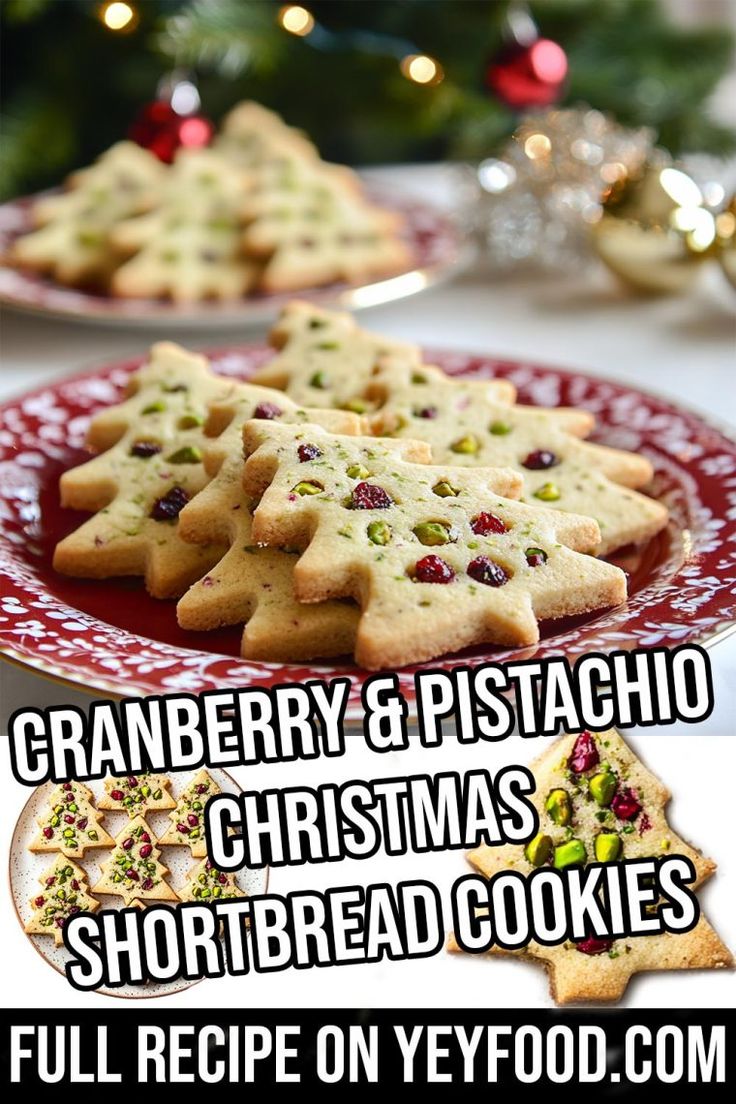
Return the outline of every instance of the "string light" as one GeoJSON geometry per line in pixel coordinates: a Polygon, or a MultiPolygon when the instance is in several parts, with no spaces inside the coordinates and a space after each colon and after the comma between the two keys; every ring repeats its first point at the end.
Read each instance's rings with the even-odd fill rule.
{"type": "Polygon", "coordinates": [[[120,0],[115,0],[104,5],[100,10],[100,19],[109,30],[116,31],[131,31],[137,25],[138,19],[137,13],[131,5],[120,0]]]}
{"type": "Polygon", "coordinates": [[[404,77],[418,84],[427,85],[439,84],[444,78],[444,72],[439,62],[427,55],[419,54],[412,54],[403,58],[400,64],[400,70],[404,77]]]}
{"type": "Polygon", "coordinates": [[[299,5],[287,5],[280,9],[278,15],[279,22],[283,29],[292,34],[302,37],[306,36],[313,30],[315,23],[314,17],[307,9],[299,5]]]}

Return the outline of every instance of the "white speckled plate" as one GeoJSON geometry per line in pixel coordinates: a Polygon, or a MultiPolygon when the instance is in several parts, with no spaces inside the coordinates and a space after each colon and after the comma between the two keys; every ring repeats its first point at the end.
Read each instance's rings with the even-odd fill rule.
{"type": "MultiPolygon", "coordinates": [[[[13,833],[9,861],[10,890],[22,928],[32,916],[31,898],[38,890],[40,876],[58,853],[32,853],[27,847],[37,830],[36,820],[43,813],[55,784],[50,782],[33,791],[20,814],[13,833]]],[[[111,996],[132,999],[149,998],[173,994],[191,987],[195,982],[177,979],[167,983],[150,983],[112,988],[101,986],[97,992],[111,996]]],[[[202,860],[192,858],[189,848],[180,846],[163,846],[161,859],[171,872],[168,880],[175,890],[182,887],[189,873],[202,860]]],[[[35,948],[54,969],[64,974],[66,964],[72,957],[64,945],[56,946],[53,936],[33,935],[27,935],[35,948]]],[[[249,895],[266,893],[269,868],[240,870],[235,876],[240,888],[249,895]]],[[[97,880],[101,864],[110,852],[106,848],[87,851],[86,858],[73,860],[87,872],[90,886],[97,880]]],[[[238,793],[241,787],[224,771],[208,768],[208,772],[224,793],[238,793]]],[[[116,836],[128,819],[124,813],[105,811],[103,824],[111,836],[116,836]]],[[[147,821],[157,836],[162,836],[168,823],[168,812],[160,811],[147,814],[147,821]]],[[[173,773],[171,792],[176,799],[197,772],[173,773]]],[[[122,908],[122,898],[97,894],[103,908],[122,908]]],[[[97,780],[85,783],[97,799],[104,791],[103,780],[97,780]]]]}

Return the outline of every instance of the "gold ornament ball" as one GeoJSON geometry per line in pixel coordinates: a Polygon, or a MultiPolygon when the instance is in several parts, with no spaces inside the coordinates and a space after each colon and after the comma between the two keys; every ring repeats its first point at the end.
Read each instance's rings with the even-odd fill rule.
{"type": "Polygon", "coordinates": [[[640,173],[615,187],[604,204],[602,216],[592,229],[592,239],[596,253],[617,276],[637,291],[659,294],[682,293],[691,287],[699,272],[699,261],[712,254],[715,240],[715,218],[705,207],[700,189],[687,174],[668,163],[648,163],[640,173]]]}
{"type": "Polygon", "coordinates": [[[716,240],[718,261],[726,277],[732,286],[736,289],[736,194],[731,199],[728,207],[716,217],[716,228],[717,236],[716,240]]]}

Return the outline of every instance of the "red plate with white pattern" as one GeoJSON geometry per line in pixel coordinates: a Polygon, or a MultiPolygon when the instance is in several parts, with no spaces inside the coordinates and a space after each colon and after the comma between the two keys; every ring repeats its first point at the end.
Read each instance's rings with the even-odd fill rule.
{"type": "MultiPolygon", "coordinates": [[[[126,299],[65,287],[39,275],[0,264],[0,303],[27,312],[99,325],[112,325],[160,330],[162,325],[174,325],[179,330],[220,330],[225,326],[262,327],[273,322],[293,294],[256,294],[237,301],[178,304],[162,300],[126,299]]],[[[357,285],[343,283],[316,289],[303,289],[310,300],[326,307],[356,310],[404,298],[448,280],[468,265],[474,256],[474,248],[453,217],[426,202],[386,196],[385,190],[368,185],[366,191],[377,203],[402,215],[404,222],[403,236],[411,253],[411,264],[405,271],[357,285]]],[[[34,197],[16,199],[0,206],[0,257],[6,254],[15,239],[32,229],[31,212],[34,197]]]]}
{"type": "MultiPolygon", "coordinates": [[[[90,416],[99,408],[120,400],[128,377],[141,361],[128,361],[50,385],[4,405],[0,439],[0,652],[21,664],[86,689],[127,696],[242,687],[347,675],[353,679],[348,718],[361,716],[360,688],[367,675],[350,661],[293,665],[248,662],[239,656],[240,627],[206,633],[184,632],[177,627],[174,603],[150,599],[138,580],[85,581],[60,577],[50,567],[55,543],[81,521],[83,516],[59,507],[58,480],[62,471],[84,460],[83,442],[90,416]]],[[[700,417],[663,398],[608,381],[555,368],[432,351],[428,356],[451,374],[471,378],[504,377],[515,383],[521,402],[585,407],[597,415],[596,441],[644,453],[656,468],[653,491],[672,511],[669,528],[643,548],[626,550],[615,558],[629,573],[629,599],[625,607],[542,626],[542,638],[538,646],[513,651],[480,647],[440,661],[440,666],[565,655],[571,660],[587,652],[714,642],[736,623],[736,442],[700,417]]],[[[214,371],[244,379],[272,353],[261,346],[221,350],[211,354],[214,371]]],[[[410,705],[414,700],[413,667],[399,671],[400,687],[410,705]]]]}

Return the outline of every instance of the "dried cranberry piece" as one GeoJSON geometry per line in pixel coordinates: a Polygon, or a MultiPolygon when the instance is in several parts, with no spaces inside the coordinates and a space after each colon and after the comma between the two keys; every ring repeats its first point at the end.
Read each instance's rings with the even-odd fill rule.
{"type": "Polygon", "coordinates": [[[58,917],[58,915],[55,919],[55,926],[62,929],[66,921],[66,917],[58,917]]]}
{"type": "Polygon", "coordinates": [[[504,521],[497,516],[489,512],[482,512],[471,520],[470,527],[474,534],[484,536],[492,533],[499,534],[507,531],[507,527],[504,521]]]}
{"type": "Polygon", "coordinates": [[[121,801],[124,797],[124,792],[118,789],[111,790],[111,798],[116,801],[121,801]]]}
{"type": "Polygon", "coordinates": [[[509,580],[509,576],[505,569],[498,563],[486,556],[480,556],[469,563],[467,570],[468,575],[477,582],[494,587],[504,586],[509,580]]]}
{"type": "Polygon", "coordinates": [[[364,482],[359,482],[352,491],[352,509],[387,509],[393,504],[393,500],[383,488],[364,482]]]}
{"type": "Polygon", "coordinates": [[[545,551],[539,548],[531,548],[526,550],[525,555],[527,565],[533,568],[542,566],[547,562],[548,557],[545,551]]]}
{"type": "Polygon", "coordinates": [[[156,442],[148,441],[135,441],[130,449],[130,455],[141,458],[148,458],[161,452],[163,447],[156,442]]]}
{"type": "Polygon", "coordinates": [[[631,821],[635,819],[641,811],[642,807],[632,789],[626,788],[615,795],[611,803],[611,808],[618,819],[622,820],[631,821]]]}
{"type": "Polygon", "coordinates": [[[72,879],[70,884],[72,889],[75,891],[78,891],[80,887],[79,881],[76,879],[72,879]]]}
{"type": "Polygon", "coordinates": [[[597,765],[600,759],[596,743],[590,732],[584,731],[577,738],[568,761],[568,767],[575,773],[582,773],[597,765]]]}
{"type": "Polygon", "coordinates": [[[150,843],[150,837],[148,833],[144,831],[144,832],[141,833],[140,837],[139,837],[142,842],[146,843],[150,843]]]}
{"type": "Polygon", "coordinates": [[[77,826],[81,831],[85,830],[88,824],[88,817],[82,817],[77,821],[77,826]]]}
{"type": "Polygon", "coordinates": [[[62,784],[62,789],[66,791],[70,791],[72,788],[72,786],[70,782],[69,782],[62,784]]]}
{"type": "Polygon", "coordinates": [[[192,827],[196,827],[199,823],[199,819],[197,815],[191,813],[187,815],[187,823],[192,827]]]}
{"type": "Polygon", "coordinates": [[[141,846],[139,851],[140,857],[144,859],[149,857],[151,854],[153,849],[151,844],[145,844],[141,846]]]}
{"type": "Polygon", "coordinates": [[[559,459],[553,451],[540,449],[530,452],[522,461],[522,465],[529,470],[543,470],[554,466],[559,463],[559,459]]]}
{"type": "Polygon", "coordinates": [[[178,832],[182,834],[189,834],[189,828],[185,823],[179,822],[176,827],[178,832]]]}
{"type": "Polygon", "coordinates": [[[224,885],[228,885],[228,879],[226,874],[220,872],[218,879],[219,884],[224,885]]]}
{"type": "Polygon", "coordinates": [[[199,794],[206,792],[207,788],[207,784],[203,783],[199,783],[196,787],[196,793],[199,794]]]}
{"type": "Polygon", "coordinates": [[[433,419],[437,417],[438,411],[436,406],[427,406],[416,411],[416,416],[425,419],[433,419]]]}
{"type": "Polygon", "coordinates": [[[54,836],[53,828],[49,827],[43,828],[43,834],[46,839],[50,839],[54,836]]]}
{"type": "Polygon", "coordinates": [[[54,876],[50,876],[52,877],[47,878],[45,883],[47,887],[50,887],[54,885],[56,881],[56,877],[54,876]]]}
{"type": "Polygon", "coordinates": [[[140,880],[139,875],[135,869],[131,867],[126,870],[126,876],[132,880],[132,881],[137,882],[140,880]]]}
{"type": "Polygon", "coordinates": [[[36,907],[42,907],[45,903],[45,898],[42,896],[40,896],[35,899],[34,903],[36,907]]]}
{"type": "Polygon", "coordinates": [[[69,803],[74,801],[74,794],[72,793],[66,793],[64,799],[66,803],[69,803]]]}
{"type": "Polygon", "coordinates": [[[322,454],[321,450],[315,445],[310,443],[300,444],[297,451],[300,462],[307,462],[319,458],[322,454]]]}
{"type": "Polygon", "coordinates": [[[70,915],[74,915],[81,911],[81,910],[80,906],[70,906],[69,911],[70,915]]]}
{"type": "Polygon", "coordinates": [[[589,955],[596,955],[601,954],[610,950],[613,944],[613,940],[605,939],[600,939],[592,936],[576,944],[576,949],[582,953],[589,955]]]}
{"type": "Polygon", "coordinates": [[[138,778],[135,776],[130,776],[127,778],[127,782],[130,787],[136,787],[138,784],[138,778]]]}
{"type": "Polygon", "coordinates": [[[645,832],[651,829],[652,825],[651,821],[647,813],[643,813],[639,821],[638,829],[640,837],[645,832]]]}
{"type": "Polygon", "coordinates": [[[167,494],[156,500],[152,507],[150,516],[155,520],[160,521],[174,520],[189,500],[187,492],[178,485],[171,488],[167,494]]]}
{"type": "Polygon", "coordinates": [[[253,417],[257,419],[273,420],[277,418],[282,414],[282,410],[275,404],[270,402],[262,402],[257,405],[253,413],[253,417]]]}
{"type": "Polygon", "coordinates": [[[455,577],[455,573],[451,566],[440,557],[434,554],[429,554],[418,561],[415,565],[413,575],[415,581],[423,583],[436,583],[443,584],[450,583],[455,577]]]}
{"type": "Polygon", "coordinates": [[[153,889],[154,884],[152,878],[148,875],[141,884],[141,888],[145,891],[149,891],[149,890],[153,889]]]}
{"type": "Polygon", "coordinates": [[[64,816],[64,822],[67,824],[74,824],[75,820],[74,816],[70,814],[64,816]]]}
{"type": "Polygon", "coordinates": [[[133,837],[128,837],[123,841],[121,845],[124,850],[130,850],[133,844],[133,837]]]}
{"type": "Polygon", "coordinates": [[[205,863],[205,869],[208,871],[212,869],[212,864],[211,862],[208,858],[205,863]]]}

